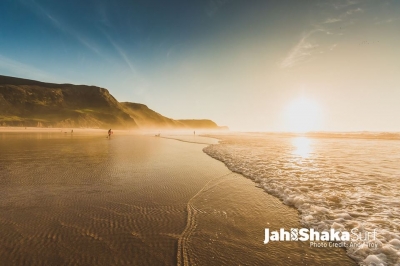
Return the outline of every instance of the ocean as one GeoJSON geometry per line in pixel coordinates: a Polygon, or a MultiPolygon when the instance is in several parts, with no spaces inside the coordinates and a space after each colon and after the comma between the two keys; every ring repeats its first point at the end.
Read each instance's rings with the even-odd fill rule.
{"type": "Polygon", "coordinates": [[[105,134],[48,132],[22,133],[5,132],[0,135],[0,265],[270,265],[354,265],[354,261],[368,265],[398,265],[400,245],[399,224],[399,177],[400,141],[374,138],[366,139],[350,137],[311,137],[258,133],[218,135],[219,143],[214,139],[190,135],[183,136],[166,135],[161,137],[133,135],[117,131],[110,140],[105,134]],[[376,231],[376,239],[353,241],[355,245],[344,248],[324,247],[311,247],[311,241],[296,241],[263,243],[265,227],[274,230],[302,227],[321,231],[330,229],[341,230],[357,229],[361,233],[376,231]]]}
{"type": "Polygon", "coordinates": [[[221,161],[233,172],[239,173],[255,182],[259,188],[278,198],[285,204],[297,208],[302,226],[320,231],[334,230],[355,232],[351,245],[346,246],[348,256],[360,264],[377,265],[400,265],[400,139],[380,139],[379,135],[347,134],[338,134],[318,136],[308,136],[258,133],[239,133],[215,137],[221,139],[220,143],[208,146],[203,151],[212,157],[221,161]]]}

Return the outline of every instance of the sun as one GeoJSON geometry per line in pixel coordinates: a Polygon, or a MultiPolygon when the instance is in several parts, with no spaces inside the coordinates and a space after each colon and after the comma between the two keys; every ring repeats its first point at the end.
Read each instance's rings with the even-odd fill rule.
{"type": "Polygon", "coordinates": [[[306,132],[313,131],[317,130],[319,125],[321,112],[319,107],[314,101],[310,99],[305,97],[295,99],[290,103],[289,103],[285,111],[286,129],[291,132],[306,132]]]}

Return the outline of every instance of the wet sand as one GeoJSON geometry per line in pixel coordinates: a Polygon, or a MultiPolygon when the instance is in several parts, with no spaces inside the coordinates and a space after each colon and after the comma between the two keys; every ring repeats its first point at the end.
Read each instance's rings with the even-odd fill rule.
{"type": "Polygon", "coordinates": [[[70,133],[72,129],[74,132],[95,134],[96,133],[102,133],[106,132],[107,134],[107,130],[102,129],[90,128],[62,128],[40,127],[18,127],[0,126],[0,132],[27,133],[60,133],[58,132],[66,133],[70,133]]]}
{"type": "Polygon", "coordinates": [[[275,198],[255,187],[253,182],[231,172],[220,162],[204,154],[201,150],[207,145],[190,143],[191,139],[186,138],[182,141],[147,136],[115,135],[110,139],[97,135],[41,133],[0,133],[0,256],[2,265],[254,265],[354,265],[341,248],[309,248],[306,242],[280,242],[263,244],[265,226],[273,229],[299,227],[297,211],[284,205],[275,198]]]}

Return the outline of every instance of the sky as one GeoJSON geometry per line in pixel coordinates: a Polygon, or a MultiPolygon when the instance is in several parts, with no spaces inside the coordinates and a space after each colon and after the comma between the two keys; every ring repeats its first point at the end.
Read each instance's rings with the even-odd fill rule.
{"type": "Polygon", "coordinates": [[[70,0],[66,1],[46,0],[1,0],[0,5],[0,74],[49,82],[94,85],[108,89],[117,100],[142,103],[165,116],[176,119],[211,119],[220,125],[227,126],[233,131],[400,131],[400,0],[339,0],[335,1],[281,0],[200,0],[143,1],[127,0],[70,0]]]}

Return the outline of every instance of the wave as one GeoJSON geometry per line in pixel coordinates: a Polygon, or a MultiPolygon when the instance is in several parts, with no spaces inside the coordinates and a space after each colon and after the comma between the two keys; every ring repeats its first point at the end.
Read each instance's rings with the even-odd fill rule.
{"type": "Polygon", "coordinates": [[[379,140],[338,138],[326,139],[260,134],[242,134],[217,137],[223,140],[218,144],[208,146],[202,150],[212,157],[223,162],[232,171],[243,175],[251,179],[261,188],[280,199],[286,204],[297,208],[300,212],[302,225],[322,231],[331,229],[340,230],[350,230],[356,228],[361,234],[370,233],[376,230],[376,239],[360,239],[352,246],[347,248],[347,254],[360,264],[393,265],[400,265],[400,205],[398,200],[400,196],[400,168],[398,164],[400,160],[400,142],[379,140]],[[377,244],[377,248],[367,245],[373,243],[377,244]]]}

